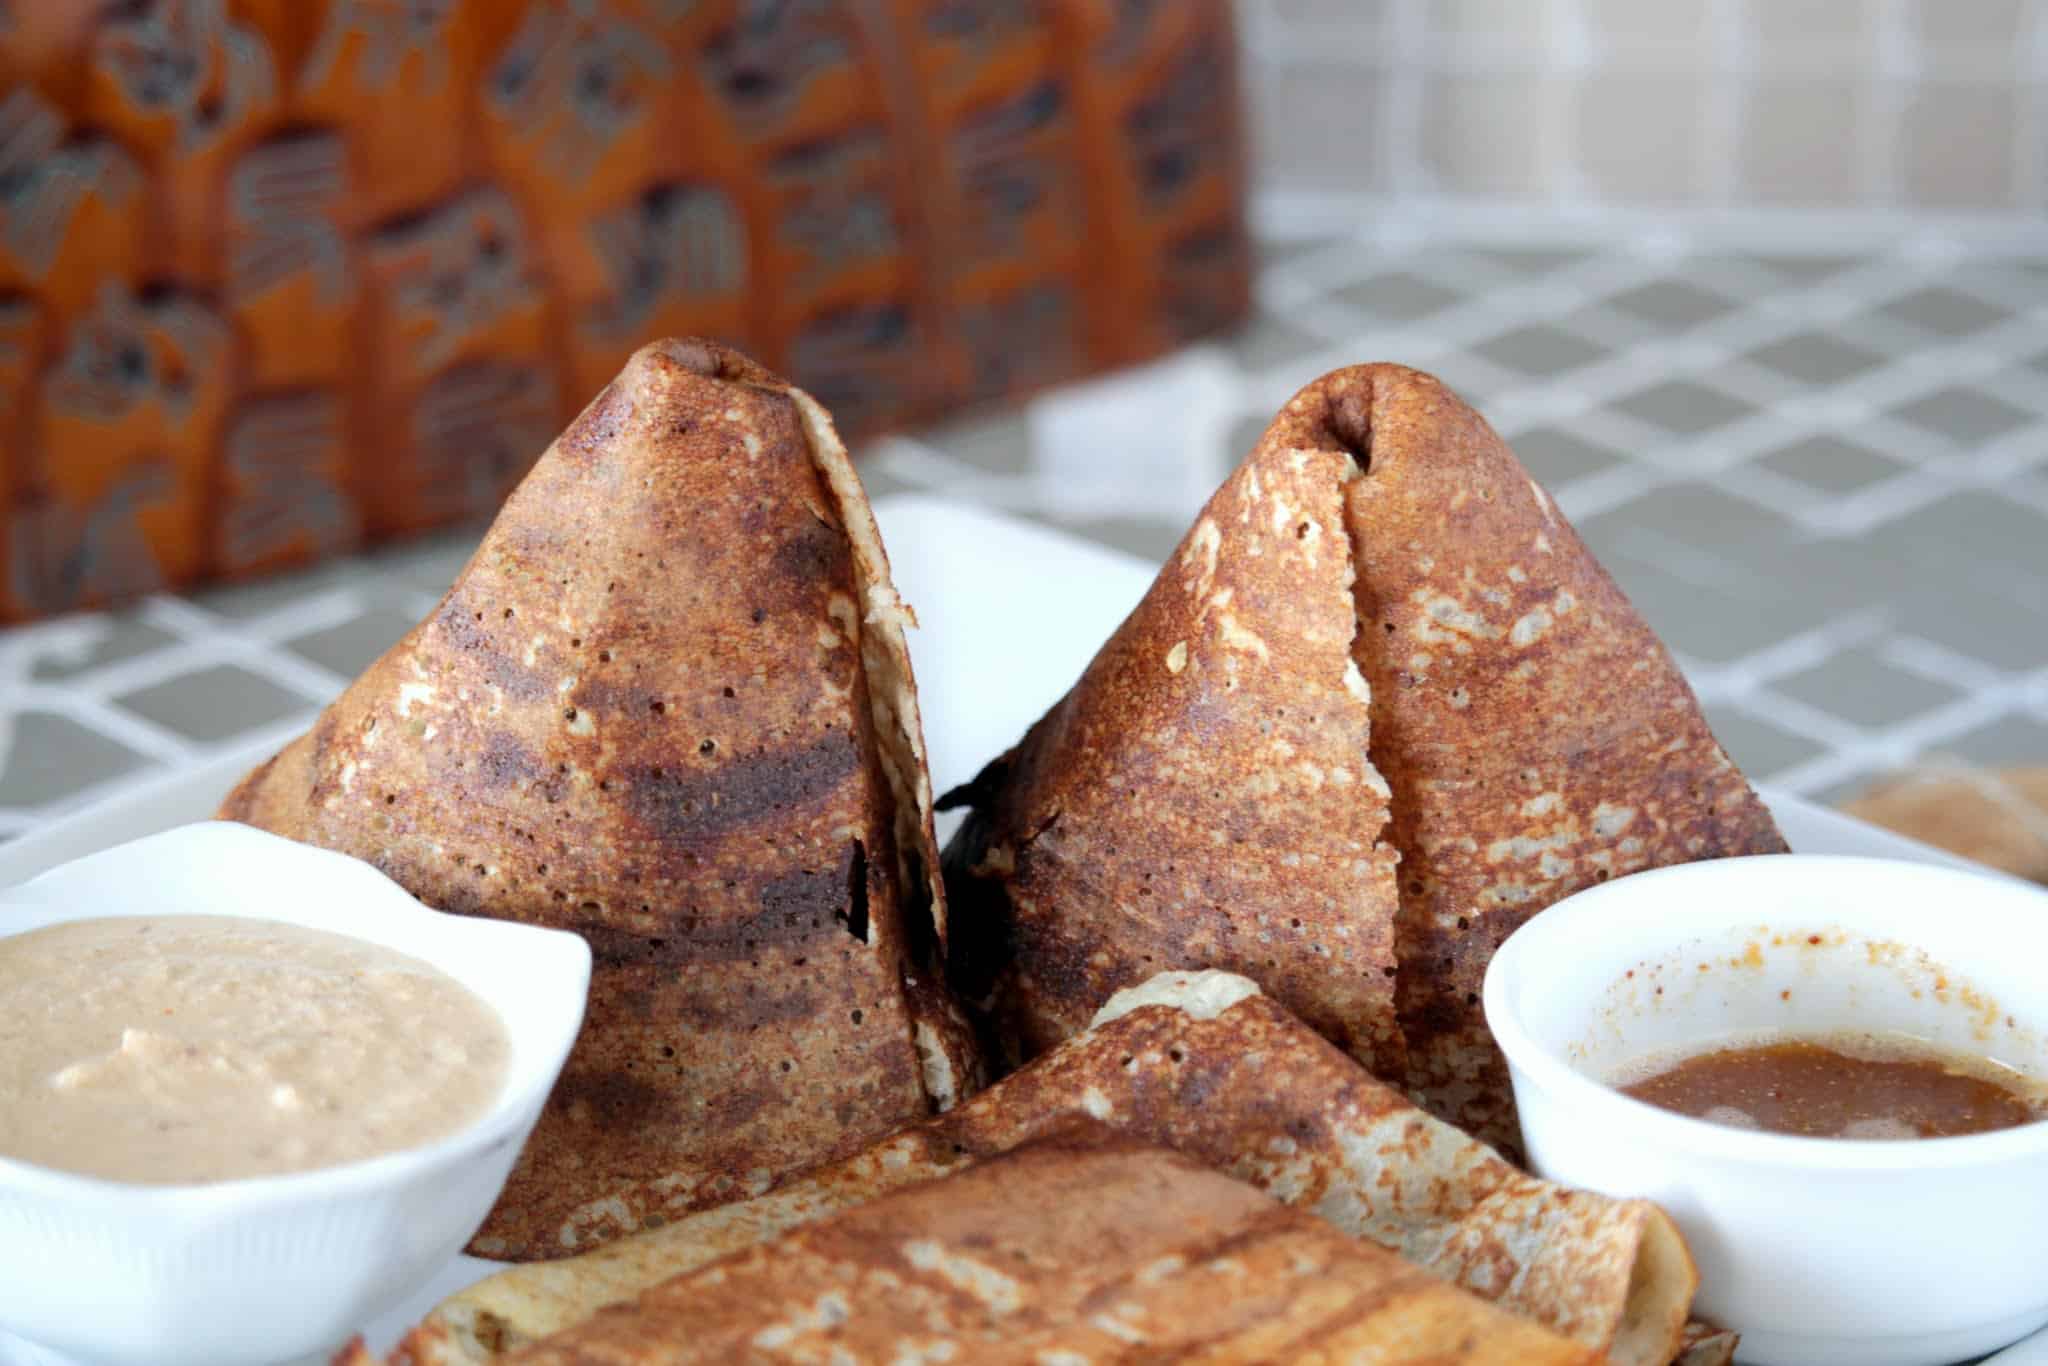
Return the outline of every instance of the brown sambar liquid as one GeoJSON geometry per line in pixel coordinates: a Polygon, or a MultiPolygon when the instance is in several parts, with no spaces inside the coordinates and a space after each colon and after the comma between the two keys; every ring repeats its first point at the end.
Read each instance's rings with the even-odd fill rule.
{"type": "Polygon", "coordinates": [[[1844,1051],[1828,1042],[1795,1039],[1739,1045],[1699,1054],[1618,1088],[1625,1094],[1672,1111],[1728,1125],[1791,1135],[1875,1139],[1906,1139],[1972,1134],[2014,1127],[2044,1117],[2040,1096],[2027,1094],[2028,1081],[1986,1058],[1942,1050],[1916,1042],[1859,1038],[1844,1051]]]}

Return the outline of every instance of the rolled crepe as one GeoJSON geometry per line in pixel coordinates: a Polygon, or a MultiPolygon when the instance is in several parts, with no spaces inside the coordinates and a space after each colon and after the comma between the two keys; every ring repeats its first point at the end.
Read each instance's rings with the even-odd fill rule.
{"type": "Polygon", "coordinates": [[[518,1366],[621,1366],[750,1360],[983,1363],[1254,1362],[1498,1363],[1503,1366],[1593,1362],[1595,1353],[1536,1327],[1191,1159],[1085,1123],[1064,1125],[949,1177],[896,1191],[664,1283],[509,1359],[518,1366]]]}
{"type": "Polygon", "coordinates": [[[1337,370],[1298,392],[1211,501],[1142,601],[1059,704],[951,802],[970,809],[945,858],[954,909],[952,979],[1012,1056],[1028,1056],[1076,1032],[1110,992],[1165,968],[1222,967],[1249,975],[1382,1077],[1401,1082],[1434,1113],[1512,1152],[1518,1141],[1505,1065],[1485,1028],[1478,993],[1497,944],[1540,909],[1586,885],[1668,863],[1785,848],[1767,812],[1714,739],[1671,658],[1535,482],[1481,418],[1431,377],[1392,365],[1337,370]]]}
{"type": "Polygon", "coordinates": [[[397,1360],[416,1366],[485,1366],[505,1351],[580,1322],[602,1307],[801,1225],[1015,1147],[1054,1124],[1078,1115],[1184,1154],[1322,1217],[1343,1232],[1392,1250],[1422,1269],[1625,1366],[1672,1360],[1697,1280],[1690,1258],[1671,1221],[1652,1204],[1566,1189],[1525,1174],[1377,1081],[1243,977],[1170,972],[1113,999],[1094,1026],[946,1114],[905,1131],[858,1155],[798,1177],[759,1198],[703,1212],[569,1261],[511,1269],[445,1301],[407,1340],[397,1360]]]}
{"type": "Polygon", "coordinates": [[[302,737],[244,779],[220,814],[370,861],[432,907],[577,930],[596,955],[587,1021],[533,1137],[471,1251],[516,1260],[564,1256],[695,1208],[758,1193],[790,1171],[844,1155],[953,1101],[975,1078],[971,1037],[933,970],[944,925],[921,730],[899,603],[867,502],[827,415],[805,395],[735,352],[709,342],[667,341],[644,348],[551,447],[511,497],[439,607],[363,674],[302,737]]]}

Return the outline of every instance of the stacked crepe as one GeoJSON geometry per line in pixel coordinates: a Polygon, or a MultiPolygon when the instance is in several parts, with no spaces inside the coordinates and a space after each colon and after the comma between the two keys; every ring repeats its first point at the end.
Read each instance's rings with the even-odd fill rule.
{"type": "Polygon", "coordinates": [[[1512,1098],[1476,1006],[1480,974],[1499,939],[1540,908],[1588,883],[1677,860],[1783,848],[1765,812],[1715,743],[1669,657],[1486,424],[1428,377],[1386,366],[1336,372],[1291,400],[1070,694],[954,800],[970,809],[939,881],[931,796],[899,602],[865,497],[827,416],[809,397],[721,345],[677,340],[646,347],[541,458],[436,611],[360,678],[303,737],[245,779],[221,814],[367,859],[434,907],[575,929],[597,954],[586,1028],[474,1252],[526,1262],[443,1305],[399,1354],[407,1363],[704,1360],[737,1343],[887,1355],[926,1329],[973,1357],[1070,1352],[1107,1360],[1206,1342],[1217,1361],[1293,1355],[1399,1360],[1724,1361],[1729,1339],[1685,1322],[1694,1276],[1681,1240],[1654,1206],[1558,1189],[1514,1168],[1512,1098]],[[1019,1265],[999,1283],[972,1244],[980,1227],[1019,1265]],[[1242,1307],[1197,1288],[1253,1271],[1242,1307]],[[1021,1069],[979,1094],[989,1056],[1021,1069]],[[850,1288],[915,1283],[902,1301],[850,1288]],[[1104,1296],[1134,1316],[1104,1327],[1104,1296]]]}
{"type": "MultiPolygon", "coordinates": [[[[702,1286],[708,1268],[775,1257],[794,1232],[916,1187],[933,1193],[927,1208],[943,1208],[959,1177],[1079,1119],[1102,1125],[1138,1143],[1170,1151],[1321,1220],[1362,1245],[1397,1254],[1409,1271],[1495,1308],[1490,1316],[1466,1310],[1476,1340],[1575,1346],[1579,1353],[1528,1358],[1661,1364],[1678,1352],[1696,1277],[1681,1238],[1655,1205],[1565,1189],[1523,1173],[1478,1142],[1429,1116],[1364,1070],[1241,976],[1169,972],[1112,998],[1089,1028],[953,1110],[748,1201],[699,1213],[572,1260],[510,1269],[452,1297],[407,1339],[396,1359],[417,1366],[486,1366],[491,1363],[668,1360],[656,1355],[577,1356],[644,1331],[687,1341],[694,1325],[684,1287],[702,1286]],[[564,1351],[520,1354],[538,1340],[564,1351]]],[[[1084,1278],[1136,1273],[1151,1261],[1103,1236],[1070,1259],[1084,1278]]],[[[787,1316],[824,1287],[791,1268],[783,1293],[762,1298],[757,1328],[787,1316]]],[[[1089,1200],[1040,1205],[1039,1217],[1056,1228],[1100,1213],[1089,1200]]]]}
{"type": "Polygon", "coordinates": [[[1522,1366],[1594,1362],[1594,1353],[1500,1312],[1405,1263],[1186,1158],[1102,1133],[1084,1123],[1057,1129],[949,1179],[897,1191],[671,1281],[509,1360],[521,1366],[681,1365],[740,1360],[1014,1363],[1018,1366],[1127,1360],[1462,1363],[1522,1366]],[[1059,1220],[1043,1216],[1048,1207],[1072,1212],[1059,1220]]]}

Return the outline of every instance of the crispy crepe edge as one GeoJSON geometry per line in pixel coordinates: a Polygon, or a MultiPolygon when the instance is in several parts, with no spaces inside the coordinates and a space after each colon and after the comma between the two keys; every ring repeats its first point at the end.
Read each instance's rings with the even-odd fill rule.
{"type": "MultiPolygon", "coordinates": [[[[495,1366],[502,1354],[540,1339],[669,1278],[900,1186],[946,1174],[914,1165],[916,1127],[868,1150],[883,1153],[878,1168],[898,1179],[891,1185],[863,1184],[863,1173],[848,1170],[859,1158],[819,1168],[755,1199],[699,1212],[669,1226],[619,1240],[578,1258],[512,1267],[449,1297],[408,1334],[389,1359],[388,1366],[495,1366]],[[688,1242],[675,1245],[687,1226],[688,1242]]],[[[1617,1213],[1638,1226],[1640,1237],[1623,1301],[1611,1330],[1601,1342],[1572,1334],[1622,1366],[1654,1366],[1674,1360],[1686,1340],[1687,1312],[1698,1278],[1689,1250],[1669,1217],[1648,1201],[1614,1201],[1617,1213]]],[[[1161,1008],[1208,1021],[1264,994],[1243,976],[1212,971],[1163,973],[1111,997],[1091,1024],[1091,1029],[1144,1009],[1161,1008]]],[[[1504,1309],[1543,1323],[1508,1296],[1487,1296],[1504,1309]]],[[[337,1358],[351,1366],[373,1366],[375,1357],[337,1358]]],[[[1486,1149],[1484,1158],[1512,1172],[1507,1163],[1486,1149]]],[[[1049,1124],[1072,1111],[1055,1111],[1045,1118],[1049,1124]]],[[[1332,1218],[1349,1235],[1363,1233],[1332,1218]]],[[[963,1153],[961,1165],[977,1160],[963,1153]]]]}
{"type": "Polygon", "coordinates": [[[795,1360],[931,1359],[947,1346],[955,1357],[1049,1360],[1343,1361],[1380,1358],[1417,1363],[1593,1362],[1598,1352],[1529,1320],[1197,1158],[1082,1114],[1064,1114],[1003,1149],[951,1167],[938,1179],[909,1182],[768,1242],[736,1250],[512,1356],[515,1362],[614,1363],[766,1356],[795,1360]],[[818,1286],[840,1285],[847,1297],[821,1311],[818,1286]],[[1239,1293],[1217,1294],[1218,1275],[1229,1276],[1239,1293]]]}
{"type": "Polygon", "coordinates": [[[915,612],[899,595],[871,504],[828,412],[806,392],[790,384],[783,389],[796,407],[812,459],[833,498],[861,593],[859,643],[879,757],[892,795],[900,886],[923,889],[923,904],[905,908],[912,977],[905,979],[906,1001],[913,1016],[913,1044],[920,1063],[924,1090],[935,1111],[943,1112],[987,1082],[973,1028],[943,987],[943,964],[948,931],[946,897],[934,821],[934,799],[916,684],[904,628],[918,626],[915,612]],[[926,925],[935,942],[921,942],[926,925]]]}

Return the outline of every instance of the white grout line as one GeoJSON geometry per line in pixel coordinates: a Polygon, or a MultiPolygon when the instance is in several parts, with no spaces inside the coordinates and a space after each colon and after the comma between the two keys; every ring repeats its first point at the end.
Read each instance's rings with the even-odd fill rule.
{"type": "Polygon", "coordinates": [[[156,723],[82,693],[67,692],[60,689],[40,691],[29,696],[27,705],[20,707],[17,713],[36,712],[61,716],[113,740],[145,758],[162,763],[177,763],[194,757],[195,743],[156,723]]]}
{"type": "Polygon", "coordinates": [[[1904,670],[1967,692],[1986,693],[2023,685],[2021,680],[1941,644],[1908,634],[1898,634],[1886,640],[1878,653],[1886,662],[1904,670]]]}
{"type": "Polygon", "coordinates": [[[1881,609],[1868,609],[1843,615],[1754,651],[1749,655],[1721,664],[1709,664],[1680,656],[1683,667],[1703,695],[1722,700],[1742,700],[1755,694],[1770,682],[1817,667],[1844,650],[1861,646],[1880,636],[1888,626],[1887,614],[1881,609]]]}
{"type": "Polygon", "coordinates": [[[1841,746],[1770,777],[1773,782],[1801,794],[1814,791],[1857,777],[1896,769],[1962,735],[2006,717],[2015,711],[2014,699],[2003,693],[1969,694],[1952,703],[1855,743],[1841,746]]]}

